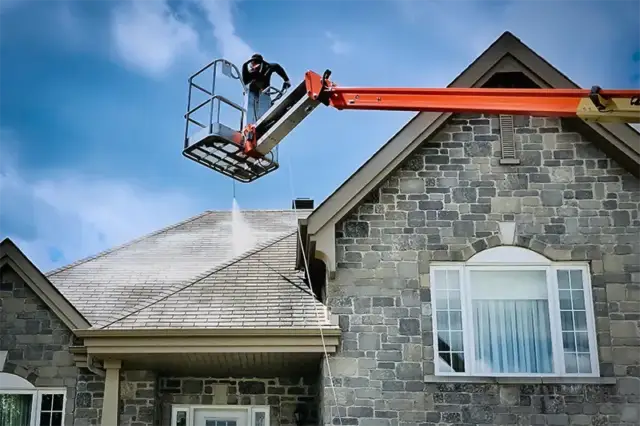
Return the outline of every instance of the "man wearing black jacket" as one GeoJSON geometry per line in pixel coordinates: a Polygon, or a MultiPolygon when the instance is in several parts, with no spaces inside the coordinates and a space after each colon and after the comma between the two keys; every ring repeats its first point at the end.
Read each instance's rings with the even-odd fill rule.
{"type": "Polygon", "coordinates": [[[261,54],[255,54],[242,65],[242,81],[248,91],[247,104],[247,124],[254,124],[273,104],[271,97],[262,92],[271,85],[271,75],[274,73],[278,74],[283,80],[282,90],[283,91],[291,86],[289,78],[282,66],[277,63],[273,63],[265,62],[261,54]]]}

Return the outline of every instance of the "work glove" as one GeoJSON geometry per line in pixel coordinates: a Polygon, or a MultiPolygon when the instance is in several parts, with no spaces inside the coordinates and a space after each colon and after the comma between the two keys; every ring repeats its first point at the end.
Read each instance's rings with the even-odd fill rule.
{"type": "Polygon", "coordinates": [[[284,91],[291,87],[291,83],[289,81],[285,81],[282,86],[282,91],[284,91]]]}

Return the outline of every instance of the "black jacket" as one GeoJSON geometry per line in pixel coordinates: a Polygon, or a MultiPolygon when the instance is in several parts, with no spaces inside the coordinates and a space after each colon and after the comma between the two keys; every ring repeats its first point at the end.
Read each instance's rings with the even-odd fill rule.
{"type": "Polygon", "coordinates": [[[282,67],[276,63],[262,62],[256,71],[251,72],[249,69],[250,60],[243,64],[242,69],[242,81],[245,86],[249,85],[249,90],[253,92],[259,92],[265,89],[271,85],[270,81],[271,76],[274,72],[280,76],[285,82],[290,80],[282,67]]]}

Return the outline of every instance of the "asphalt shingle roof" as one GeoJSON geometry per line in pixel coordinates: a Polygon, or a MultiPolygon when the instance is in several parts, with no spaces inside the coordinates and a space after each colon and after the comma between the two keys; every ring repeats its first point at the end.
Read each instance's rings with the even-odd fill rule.
{"type": "Polygon", "coordinates": [[[234,328],[279,327],[314,328],[331,325],[325,307],[313,297],[299,272],[294,269],[295,261],[284,265],[282,259],[295,259],[297,233],[292,233],[273,242],[268,242],[247,255],[213,271],[207,272],[174,293],[104,328],[198,328],[217,327],[234,328]]]}
{"type": "Polygon", "coordinates": [[[209,211],[121,246],[48,273],[47,277],[76,308],[97,328],[233,327],[238,326],[319,326],[314,308],[318,308],[322,321],[329,325],[323,305],[314,300],[294,267],[297,232],[297,218],[306,217],[310,212],[286,210],[251,210],[241,212],[246,225],[234,230],[232,226],[232,213],[228,211],[209,211]],[[246,242],[238,248],[233,240],[246,242]]]}

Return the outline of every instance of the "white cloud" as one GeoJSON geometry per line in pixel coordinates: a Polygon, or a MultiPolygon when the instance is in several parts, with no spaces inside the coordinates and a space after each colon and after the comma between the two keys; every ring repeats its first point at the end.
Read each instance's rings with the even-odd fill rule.
{"type": "MultiPolygon", "coordinates": [[[[46,271],[113,247],[177,222],[199,213],[204,210],[197,202],[178,192],[167,190],[151,190],[129,182],[82,175],[68,171],[49,171],[46,178],[31,178],[32,174],[18,169],[5,150],[0,168],[0,239],[10,237],[41,270],[46,271]]],[[[11,134],[3,132],[3,146],[11,134]]]]}
{"type": "Polygon", "coordinates": [[[130,0],[114,9],[111,22],[111,33],[116,52],[126,65],[153,77],[161,76],[175,63],[180,56],[189,55],[200,56],[198,32],[187,22],[181,19],[171,9],[165,0],[130,0]]]}
{"type": "MultiPolygon", "coordinates": [[[[180,57],[191,56],[200,66],[214,58],[201,47],[200,36],[193,23],[178,17],[165,0],[128,0],[124,4],[114,9],[111,24],[111,35],[117,54],[126,65],[153,77],[162,76],[180,57]]],[[[236,32],[233,17],[235,0],[189,0],[203,10],[217,45],[217,55],[239,65],[245,61],[255,52],[236,32]]]]}
{"type": "Polygon", "coordinates": [[[335,34],[331,32],[327,31],[325,34],[327,38],[331,41],[329,46],[332,52],[338,55],[342,55],[347,54],[352,51],[352,46],[340,38],[335,34]]]}
{"type": "Polygon", "coordinates": [[[234,0],[196,0],[205,11],[209,22],[213,27],[213,34],[216,40],[219,55],[239,66],[251,56],[255,52],[236,32],[233,16],[234,0]]]}

